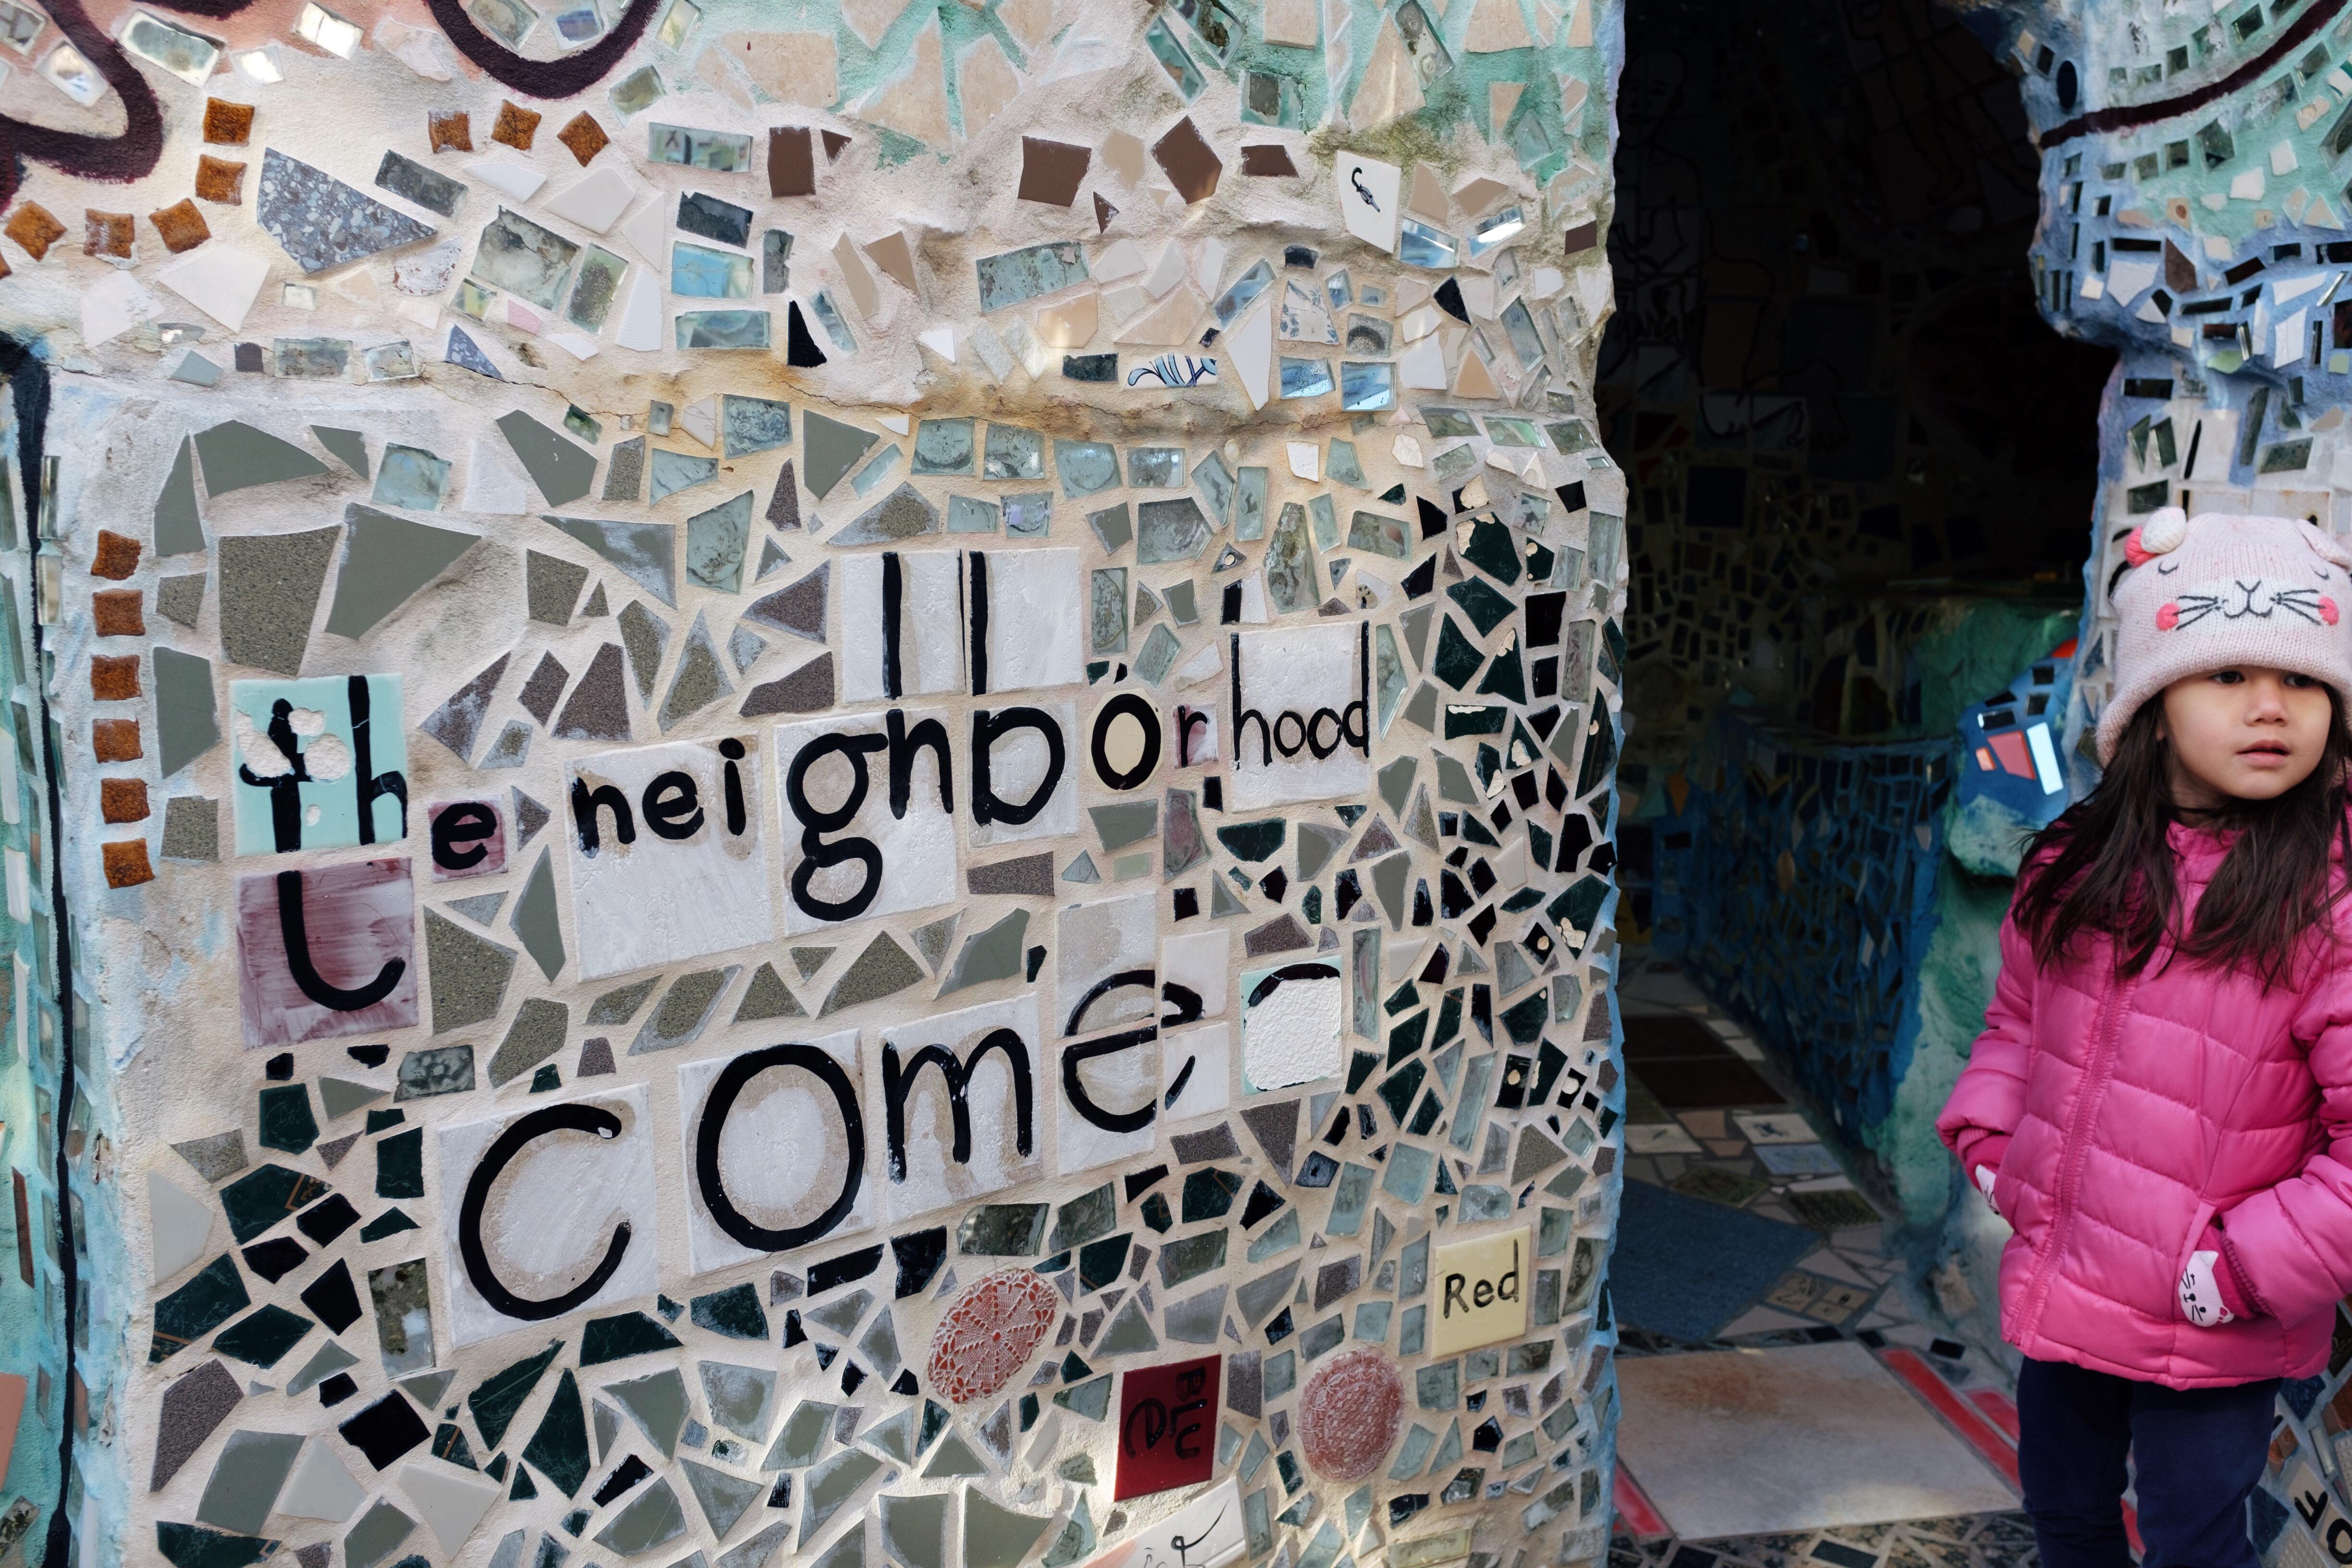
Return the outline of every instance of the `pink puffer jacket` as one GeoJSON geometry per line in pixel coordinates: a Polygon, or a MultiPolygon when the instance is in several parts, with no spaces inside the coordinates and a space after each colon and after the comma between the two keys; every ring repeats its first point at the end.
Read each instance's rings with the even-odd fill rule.
{"type": "MultiPolygon", "coordinates": [[[[2000,1281],[2003,1336],[2027,1354],[2181,1389],[2315,1373],[2327,1362],[2335,1302],[2352,1289],[2352,945],[2294,990],[2158,957],[2137,978],[2116,981],[2104,940],[2074,963],[2043,972],[2012,920],[2001,929],[2002,966],[1983,1031],[1937,1124],[1973,1184],[1976,1164],[1994,1165],[1996,1206],[2016,1229],[2003,1254],[2000,1281]],[[2254,1315],[2217,1328],[2195,1328],[2181,1317],[2175,1291],[2190,1253],[2213,1222],[2254,1315]]],[[[2225,842],[2175,825],[2184,915],[2220,864],[2225,842]]],[[[2338,934],[2352,943],[2352,900],[2336,913],[2338,934]]]]}

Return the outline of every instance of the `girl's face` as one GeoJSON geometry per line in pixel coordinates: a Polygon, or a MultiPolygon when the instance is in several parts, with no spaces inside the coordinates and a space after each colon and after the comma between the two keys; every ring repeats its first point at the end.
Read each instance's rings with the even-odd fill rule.
{"type": "Polygon", "coordinates": [[[2326,688],[2309,676],[2265,667],[2236,666],[2178,680],[2164,689],[2158,733],[2168,744],[2174,805],[2179,808],[2212,810],[2232,803],[2273,800],[2303,783],[2317,767],[2326,741],[2332,710],[2326,688]]]}

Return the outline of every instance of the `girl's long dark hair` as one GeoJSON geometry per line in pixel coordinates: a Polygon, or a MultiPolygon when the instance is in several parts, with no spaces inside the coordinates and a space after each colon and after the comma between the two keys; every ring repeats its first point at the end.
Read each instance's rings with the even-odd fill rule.
{"type": "Polygon", "coordinates": [[[2213,813],[2184,811],[2172,805],[2169,748],[2158,733],[2160,700],[2144,702],[2127,724],[2111,763],[2093,793],[2032,837],[2013,905],[2016,920],[2044,967],[2072,957],[2094,933],[2112,940],[2118,973],[2137,975],[2168,941],[2176,955],[2221,968],[2243,970],[2270,984],[2290,983],[2319,936],[2332,936],[2334,907],[2347,892],[2344,876],[2331,868],[2331,850],[2341,845],[2346,867],[2352,868],[2352,819],[2347,818],[2347,774],[2352,760],[2342,700],[2326,687],[2331,720],[2323,756],[2309,777],[2272,802],[2236,802],[2213,813]],[[2192,929],[2178,931],[2180,900],[2167,829],[2176,820],[2237,835],[2197,904],[2192,929]]]}

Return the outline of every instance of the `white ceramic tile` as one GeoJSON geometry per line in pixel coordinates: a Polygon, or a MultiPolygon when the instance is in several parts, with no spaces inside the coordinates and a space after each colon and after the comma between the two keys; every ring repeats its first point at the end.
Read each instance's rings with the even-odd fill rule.
{"type": "Polygon", "coordinates": [[[1860,1343],[1840,1343],[1622,1359],[1616,1363],[1624,1412],[1617,1433],[1620,1458],[1678,1535],[1686,1539],[1784,1532],[2015,1509],[2019,1500],[1982,1461],[1860,1343]]]}

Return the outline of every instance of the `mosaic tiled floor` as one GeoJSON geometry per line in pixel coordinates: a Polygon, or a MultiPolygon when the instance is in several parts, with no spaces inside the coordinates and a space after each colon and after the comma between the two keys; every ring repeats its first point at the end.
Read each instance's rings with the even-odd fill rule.
{"type": "MultiPolygon", "coordinates": [[[[1885,1227],[1870,1199],[1842,1170],[1834,1148],[1772,1084],[1776,1070],[1759,1048],[1673,964],[1645,959],[1629,952],[1621,988],[1630,1069],[1626,1176],[1651,1190],[1630,1194],[1612,1300],[1622,1300],[1622,1358],[1852,1342],[1866,1348],[1921,1399],[1923,1411],[1998,1464],[2012,1416],[2006,1368],[1926,1326],[1895,1260],[1884,1250],[1885,1227]],[[1706,1247],[1643,1246],[1643,1221],[1688,1226],[1708,1237],[1706,1247]],[[1744,1263],[1751,1271],[1742,1292],[1727,1298],[1724,1284],[1744,1263]],[[1640,1265],[1637,1279],[1618,1282],[1629,1264],[1640,1265]],[[1776,1246],[1794,1254],[1792,1262],[1776,1261],[1776,1246]]],[[[1622,1486],[1612,1568],[1761,1568],[1821,1563],[1843,1568],[2001,1568],[2035,1562],[2029,1526],[2014,1510],[1822,1530],[1834,1516],[1826,1497],[1814,1531],[1682,1542],[1652,1500],[1622,1486]]],[[[1738,1455],[1726,1453],[1726,1470],[1737,1472],[1738,1455]]]]}

